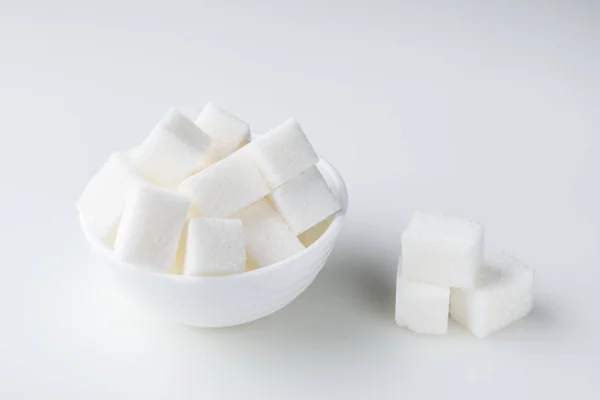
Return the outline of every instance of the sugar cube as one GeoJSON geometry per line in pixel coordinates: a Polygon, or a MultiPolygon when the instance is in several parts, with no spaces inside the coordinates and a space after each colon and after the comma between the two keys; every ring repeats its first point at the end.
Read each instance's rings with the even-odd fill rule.
{"type": "Polygon", "coordinates": [[[312,166],[318,161],[318,157],[309,141],[306,137],[301,127],[295,119],[290,119],[263,135],[257,137],[251,142],[252,152],[261,171],[267,180],[271,188],[275,188],[298,175],[312,166]]]}
{"type": "Polygon", "coordinates": [[[303,250],[304,246],[289,228],[271,204],[268,199],[262,199],[234,215],[234,218],[238,218],[242,220],[246,245],[246,249],[249,255],[255,262],[257,267],[261,267],[272,264],[291,256],[303,250]]]}
{"type": "Polygon", "coordinates": [[[156,272],[165,272],[173,266],[181,234],[184,226],[189,204],[188,200],[175,191],[171,190],[148,186],[139,186],[130,196],[125,207],[117,233],[114,246],[115,254],[122,260],[128,262],[145,266],[156,272]]]}
{"type": "Polygon", "coordinates": [[[131,157],[132,164],[137,171],[147,179],[160,186],[167,188],[176,188],[185,178],[203,168],[208,164],[207,153],[211,140],[209,136],[184,115],[176,110],[171,108],[140,146],[133,151],[131,157]]]}
{"type": "Polygon", "coordinates": [[[246,258],[242,221],[233,219],[198,218],[194,218],[189,221],[185,254],[184,275],[201,276],[222,275],[245,272],[246,258]]]}
{"type": "Polygon", "coordinates": [[[196,123],[200,129],[210,136],[211,142],[209,150],[211,161],[215,162],[233,153],[240,147],[248,143],[250,139],[250,128],[248,124],[213,104],[209,102],[205,106],[198,117],[196,123]]]}
{"type": "Polygon", "coordinates": [[[455,217],[440,214],[417,212],[412,218],[407,228],[402,234],[402,262],[404,277],[408,279],[441,286],[460,287],[471,287],[474,283],[477,272],[483,262],[483,228],[481,224],[455,217]]]}
{"type": "Polygon", "coordinates": [[[126,156],[122,153],[118,152],[112,154],[104,165],[92,178],[86,186],[77,204],[81,220],[85,227],[95,236],[110,246],[112,246],[118,223],[120,219],[129,194],[131,190],[144,183],[141,177],[130,167],[126,156]]]}
{"type": "Polygon", "coordinates": [[[269,187],[253,162],[247,151],[240,150],[201,171],[185,180],[179,187],[180,192],[190,198],[196,216],[223,218],[229,217],[234,213],[246,207],[264,197],[269,193],[269,187]]]}
{"type": "Polygon", "coordinates": [[[293,232],[297,235],[305,231],[331,215],[340,209],[340,204],[329,189],[323,177],[315,165],[304,172],[275,189],[272,192],[269,196],[276,209],[281,215],[293,232]]]}
{"type": "Polygon", "coordinates": [[[483,338],[507,326],[513,322],[527,315],[533,307],[533,270],[515,258],[505,254],[501,254],[488,259],[479,273],[474,287],[466,289],[452,288],[450,314],[453,319],[459,322],[477,337],[483,338]]]}
{"type": "Polygon", "coordinates": [[[399,276],[397,280],[395,318],[397,325],[407,328],[418,333],[443,335],[447,333],[450,291],[450,288],[411,281],[399,276]]]}

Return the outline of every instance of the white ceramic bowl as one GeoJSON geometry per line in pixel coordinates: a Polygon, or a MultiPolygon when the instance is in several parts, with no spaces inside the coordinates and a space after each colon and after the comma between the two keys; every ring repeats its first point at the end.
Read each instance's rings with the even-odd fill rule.
{"type": "Polygon", "coordinates": [[[317,241],[300,253],[272,265],[256,270],[234,275],[209,277],[196,277],[152,272],[142,267],[117,260],[112,250],[95,238],[82,226],[84,233],[94,255],[100,266],[109,270],[114,279],[141,304],[151,311],[162,314],[168,318],[182,324],[201,327],[224,327],[242,324],[264,317],[284,307],[292,301],[310,285],[325,263],[334,247],[337,238],[342,226],[348,202],[346,187],[340,175],[330,163],[321,159],[318,166],[333,193],[341,201],[342,209],[335,216],[330,226],[317,241]]]}

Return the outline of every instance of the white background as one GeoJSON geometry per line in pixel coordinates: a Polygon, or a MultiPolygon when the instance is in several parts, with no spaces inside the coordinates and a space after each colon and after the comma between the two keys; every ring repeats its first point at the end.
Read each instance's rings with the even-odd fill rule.
{"type": "Polygon", "coordinates": [[[420,2],[307,2],[295,5],[264,1],[230,3],[128,2],[21,2],[0,0],[0,227],[2,259],[0,282],[0,398],[153,399],[258,399],[427,398],[435,396],[470,398],[599,398],[600,390],[599,236],[600,2],[588,1],[451,2],[436,5],[420,2]],[[259,133],[294,115],[299,119],[315,147],[338,168],[348,184],[350,205],[346,226],[334,254],[313,285],[289,307],[256,323],[224,330],[201,330],[174,325],[143,312],[93,266],[76,218],[74,203],[86,182],[113,150],[130,148],[140,142],[171,105],[194,117],[208,99],[242,117],[259,133]],[[447,337],[418,336],[395,326],[393,319],[395,273],[401,233],[414,210],[443,211],[483,222],[489,249],[505,249],[536,269],[536,307],[529,317],[484,341],[477,339],[452,322],[447,337]]]}

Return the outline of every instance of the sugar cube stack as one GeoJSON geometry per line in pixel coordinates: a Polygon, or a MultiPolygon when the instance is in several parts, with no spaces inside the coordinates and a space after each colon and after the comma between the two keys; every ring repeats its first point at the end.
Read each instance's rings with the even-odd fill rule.
{"type": "Polygon", "coordinates": [[[250,128],[248,124],[224,110],[209,102],[205,106],[196,120],[196,125],[211,138],[208,157],[211,161],[215,162],[233,153],[239,148],[250,142],[250,128]]]}
{"type": "Polygon", "coordinates": [[[130,192],[146,182],[134,171],[124,153],[118,152],[112,154],[107,161],[88,183],[78,201],[77,206],[82,223],[97,237],[110,247],[113,243],[118,224],[126,204],[130,192]]]}
{"type": "Polygon", "coordinates": [[[201,171],[182,182],[178,189],[183,194],[191,200],[194,212],[199,216],[226,218],[264,197],[269,194],[270,190],[264,178],[258,170],[248,152],[244,148],[201,171]]]}
{"type": "Polygon", "coordinates": [[[477,337],[483,338],[507,326],[514,321],[524,317],[530,312],[533,306],[533,270],[515,258],[506,254],[500,254],[487,259],[481,270],[474,286],[468,289],[460,288],[452,288],[450,314],[452,318],[460,323],[477,337]]]}
{"type": "Polygon", "coordinates": [[[118,228],[114,245],[114,251],[119,258],[124,261],[144,266],[156,272],[165,272],[173,266],[176,253],[188,210],[189,202],[185,197],[172,190],[165,189],[143,185],[135,189],[128,199],[118,228]]]}
{"type": "Polygon", "coordinates": [[[398,270],[396,301],[396,321],[398,325],[419,333],[446,334],[449,315],[459,322],[476,336],[482,338],[505,327],[528,314],[533,305],[533,271],[511,256],[503,255],[484,260],[484,245],[483,228],[479,223],[441,214],[416,212],[402,236],[402,255],[398,270]]]}
{"type": "Polygon", "coordinates": [[[246,266],[245,246],[242,221],[233,219],[198,218],[192,218],[188,224],[184,266],[184,275],[200,276],[223,275],[245,272],[246,266]]]}
{"type": "Polygon", "coordinates": [[[183,114],[175,109],[171,109],[163,117],[157,126],[149,135],[140,146],[133,151],[131,157],[131,162],[134,168],[149,181],[166,188],[176,188],[186,178],[193,173],[204,168],[208,163],[208,150],[211,142],[211,138],[183,114]]]}
{"type": "Polygon", "coordinates": [[[233,218],[237,218],[241,220],[243,224],[246,247],[249,254],[258,267],[261,267],[275,263],[302,251],[304,247],[296,235],[292,232],[288,226],[277,212],[268,199],[262,199],[236,214],[233,218]]]}
{"type": "Polygon", "coordinates": [[[316,241],[327,229],[340,207],[338,200],[330,191],[317,166],[318,156],[297,121],[290,119],[263,135],[251,141],[249,124],[213,104],[208,102],[194,122],[175,109],[169,110],[139,146],[128,153],[115,153],[89,183],[78,202],[81,219],[88,232],[111,248],[120,260],[159,272],[192,276],[210,276],[234,274],[265,267],[299,253],[316,241]]]}

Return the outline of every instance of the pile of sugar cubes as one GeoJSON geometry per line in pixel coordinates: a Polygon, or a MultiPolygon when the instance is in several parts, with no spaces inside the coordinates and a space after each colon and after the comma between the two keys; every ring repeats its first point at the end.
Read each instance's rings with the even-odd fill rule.
{"type": "Polygon", "coordinates": [[[402,236],[402,254],[398,272],[396,295],[396,324],[418,333],[443,334],[447,332],[449,315],[478,337],[483,338],[505,327],[528,314],[533,307],[533,271],[514,257],[502,253],[484,260],[484,237],[483,226],[479,223],[441,214],[416,212],[402,236]]]}
{"type": "Polygon", "coordinates": [[[296,120],[290,119],[270,131],[251,140],[249,124],[208,102],[195,122],[178,111],[170,109],[139,147],[127,152],[115,152],[87,185],[77,204],[82,224],[90,234],[112,248],[120,260],[142,266],[154,272],[180,273],[195,276],[226,275],[264,267],[299,253],[314,241],[340,207],[316,165],[319,158],[296,120]]]}

